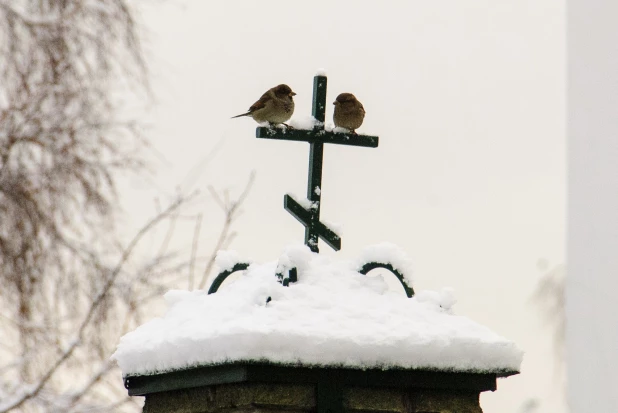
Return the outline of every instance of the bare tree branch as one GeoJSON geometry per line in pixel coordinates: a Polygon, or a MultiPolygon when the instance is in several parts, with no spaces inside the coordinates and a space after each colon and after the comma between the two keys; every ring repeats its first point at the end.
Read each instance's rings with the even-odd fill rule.
{"type": "MultiPolygon", "coordinates": [[[[117,190],[119,174],[142,172],[145,164],[142,154],[149,145],[135,119],[125,118],[123,103],[129,92],[139,99],[150,93],[146,68],[129,0],[0,0],[0,163],[0,355],[0,412],[79,411],[136,410],[117,378],[117,368],[107,361],[121,334],[141,323],[164,290],[189,282],[192,287],[200,281],[194,274],[205,267],[202,284],[212,270],[216,250],[228,245],[234,237],[233,224],[248,193],[253,177],[239,198],[231,202],[227,192],[214,197],[220,203],[227,217],[213,251],[201,252],[197,246],[201,231],[201,217],[196,224],[194,212],[190,218],[193,235],[191,251],[174,251],[174,238],[187,219],[179,210],[190,207],[182,195],[166,209],[160,207],[154,219],[136,232],[130,242],[116,223],[121,213],[117,190]]],[[[206,160],[216,154],[216,146],[206,160]]]]}
{"type": "MultiPolygon", "coordinates": [[[[123,252],[119,261],[109,275],[105,285],[91,304],[87,313],[80,325],[77,333],[75,337],[61,355],[31,389],[16,400],[7,406],[4,406],[0,413],[4,413],[19,407],[28,400],[36,396],[67,359],[72,356],[76,348],[81,344],[85,330],[91,322],[95,313],[103,301],[109,293],[117,277],[138,244],[142,239],[153,227],[172,214],[187,200],[179,199],[152,219],[140,229],[123,252]]],[[[87,386],[87,388],[91,387],[105,372],[104,371],[93,377],[92,383],[87,386]]],[[[77,398],[83,397],[83,394],[77,398]]]]}
{"type": "Polygon", "coordinates": [[[200,282],[198,285],[198,289],[203,289],[213,269],[216,257],[216,253],[220,250],[223,249],[233,234],[230,234],[232,224],[239,214],[241,205],[243,204],[247,197],[253,184],[255,177],[255,172],[252,172],[246,185],[242,192],[237,199],[233,201],[229,201],[229,199],[222,200],[218,193],[212,187],[208,187],[210,192],[217,203],[223,210],[225,214],[224,223],[211,255],[209,257],[200,282]]]}
{"type": "Polygon", "coordinates": [[[201,225],[203,216],[204,215],[200,214],[197,217],[195,226],[193,239],[192,246],[190,265],[188,280],[188,289],[193,291],[194,285],[194,272],[196,257],[198,246],[199,234],[201,229],[201,225]]]}

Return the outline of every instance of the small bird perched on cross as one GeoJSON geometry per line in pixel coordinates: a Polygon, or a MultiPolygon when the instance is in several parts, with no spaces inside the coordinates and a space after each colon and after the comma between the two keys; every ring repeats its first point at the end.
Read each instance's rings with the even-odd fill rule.
{"type": "Polygon", "coordinates": [[[362,124],[365,116],[365,111],[363,106],[352,93],[340,93],[334,103],[335,107],[333,116],[333,120],[336,127],[342,127],[350,130],[352,134],[356,134],[355,129],[359,128],[362,124]]]}
{"type": "Polygon", "coordinates": [[[268,122],[270,124],[283,124],[290,119],[294,111],[294,103],[293,98],[296,94],[287,84],[281,84],[268,90],[249,108],[248,112],[232,117],[235,118],[246,116],[250,116],[258,123],[268,122]]]}

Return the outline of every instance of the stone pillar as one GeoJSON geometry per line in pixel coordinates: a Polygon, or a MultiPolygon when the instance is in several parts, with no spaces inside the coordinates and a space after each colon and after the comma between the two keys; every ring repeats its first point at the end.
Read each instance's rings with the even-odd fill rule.
{"type": "MultiPolygon", "coordinates": [[[[316,394],[314,385],[241,383],[243,384],[223,384],[147,394],[143,413],[295,413],[316,412],[316,394]]],[[[343,390],[343,407],[346,412],[369,413],[482,413],[479,403],[479,392],[468,390],[398,389],[386,388],[348,387],[343,390]]]]}

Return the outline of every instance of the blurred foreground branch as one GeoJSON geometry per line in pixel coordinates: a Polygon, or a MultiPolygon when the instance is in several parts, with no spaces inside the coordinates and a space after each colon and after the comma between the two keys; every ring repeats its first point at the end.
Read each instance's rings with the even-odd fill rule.
{"type": "MultiPolygon", "coordinates": [[[[4,403],[0,409],[0,413],[8,412],[21,406],[27,401],[37,396],[52,377],[58,372],[60,367],[73,355],[75,351],[83,342],[85,332],[91,325],[99,308],[108,298],[118,276],[133,253],[137,245],[142,239],[147,234],[158,224],[162,221],[169,218],[173,212],[180,208],[187,201],[183,199],[178,199],[163,211],[154,217],[141,228],[123,251],[118,263],[108,272],[99,274],[106,282],[90,303],[83,319],[79,324],[75,335],[57,358],[38,379],[35,384],[30,386],[27,390],[8,403],[4,403]]],[[[103,369],[93,376],[84,390],[71,396],[72,405],[79,400],[92,385],[111,369],[111,365],[108,361],[103,369]]]]}
{"type": "MultiPolygon", "coordinates": [[[[0,412],[51,412],[136,411],[135,401],[127,397],[117,370],[108,360],[122,334],[143,322],[155,297],[191,277],[198,260],[196,248],[189,256],[173,250],[170,245],[182,212],[188,207],[188,197],[178,196],[134,233],[128,243],[119,242],[132,234],[127,227],[117,228],[120,211],[116,182],[120,174],[140,172],[145,164],[141,155],[148,146],[135,119],[126,116],[123,103],[132,97],[138,100],[149,93],[146,68],[129,0],[0,0],[0,219],[0,398],[0,412]],[[169,228],[161,239],[158,230],[166,222],[169,228]],[[151,249],[146,240],[159,247],[151,249]]],[[[246,191],[239,200],[224,204],[226,213],[223,232],[215,246],[228,244],[233,235],[231,227],[246,191]]],[[[193,236],[196,247],[199,234],[193,236]]]]}

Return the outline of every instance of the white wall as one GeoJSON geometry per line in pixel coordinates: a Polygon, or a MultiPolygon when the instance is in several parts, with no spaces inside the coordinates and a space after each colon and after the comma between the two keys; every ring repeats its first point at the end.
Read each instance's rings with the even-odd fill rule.
{"type": "Polygon", "coordinates": [[[618,393],[616,389],[616,376],[618,365],[618,312],[616,306],[618,299],[618,2],[614,0],[568,0],[568,140],[569,150],[568,227],[567,328],[567,358],[569,381],[569,400],[572,413],[605,412],[618,412],[618,393]]]}

